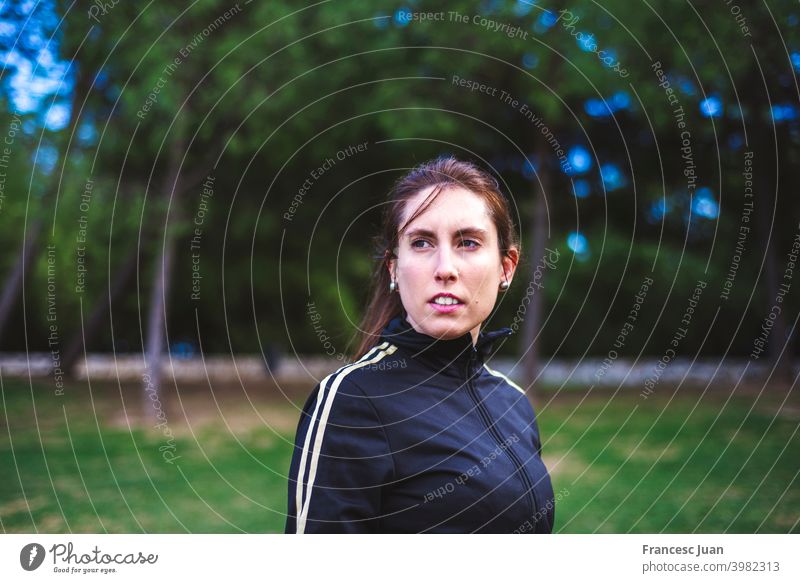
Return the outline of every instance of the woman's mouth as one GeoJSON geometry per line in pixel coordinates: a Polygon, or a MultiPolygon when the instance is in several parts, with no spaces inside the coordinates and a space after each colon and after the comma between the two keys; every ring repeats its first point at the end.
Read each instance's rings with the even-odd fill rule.
{"type": "Polygon", "coordinates": [[[456,297],[451,295],[437,295],[433,299],[427,303],[435,310],[440,313],[449,313],[458,309],[464,305],[462,301],[456,297]]]}

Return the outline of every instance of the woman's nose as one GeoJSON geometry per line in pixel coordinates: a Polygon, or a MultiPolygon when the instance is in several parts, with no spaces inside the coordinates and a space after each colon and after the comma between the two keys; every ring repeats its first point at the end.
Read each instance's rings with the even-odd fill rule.
{"type": "Polygon", "coordinates": [[[440,248],[437,255],[437,261],[435,273],[436,280],[450,280],[455,279],[459,276],[453,260],[453,256],[451,250],[444,248],[440,248]]]}

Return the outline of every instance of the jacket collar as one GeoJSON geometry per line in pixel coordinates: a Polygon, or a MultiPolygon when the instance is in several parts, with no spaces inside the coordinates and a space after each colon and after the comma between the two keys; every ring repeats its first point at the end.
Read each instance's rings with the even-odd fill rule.
{"type": "Polygon", "coordinates": [[[435,338],[416,331],[407,321],[404,316],[398,316],[390,321],[381,333],[382,339],[405,349],[411,353],[412,357],[428,367],[432,367],[437,372],[447,372],[463,377],[467,371],[466,367],[472,354],[475,358],[477,363],[480,367],[491,353],[493,343],[499,338],[509,336],[514,333],[512,329],[507,327],[492,331],[486,332],[481,331],[475,345],[473,347],[472,335],[468,332],[457,338],[444,340],[435,338]]]}

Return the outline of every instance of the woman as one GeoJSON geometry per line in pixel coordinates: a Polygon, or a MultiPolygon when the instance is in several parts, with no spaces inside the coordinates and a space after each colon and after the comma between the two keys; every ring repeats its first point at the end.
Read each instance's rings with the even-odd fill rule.
{"type": "Polygon", "coordinates": [[[286,532],[552,532],[555,505],[549,475],[540,457],[541,443],[534,412],[522,389],[485,364],[494,341],[512,334],[510,327],[483,333],[480,326],[493,310],[499,292],[509,289],[519,258],[518,243],[507,204],[494,179],[475,165],[452,158],[441,158],[415,168],[394,185],[384,218],[382,262],[375,273],[373,294],[361,326],[362,337],[353,362],[325,378],[309,396],[299,422],[290,473],[286,532]]]}

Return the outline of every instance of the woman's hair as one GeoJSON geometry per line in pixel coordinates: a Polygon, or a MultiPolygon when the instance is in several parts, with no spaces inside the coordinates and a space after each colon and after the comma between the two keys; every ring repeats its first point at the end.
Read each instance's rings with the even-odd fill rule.
{"type": "Polygon", "coordinates": [[[402,231],[418,216],[424,212],[441,191],[449,187],[461,187],[483,198],[497,231],[501,260],[511,247],[519,247],[518,238],[506,199],[501,192],[498,183],[489,173],[472,163],[447,156],[418,165],[397,181],[390,192],[384,211],[381,232],[375,239],[377,246],[376,263],[371,281],[369,301],[355,338],[356,349],[353,355],[354,360],[360,358],[374,345],[388,321],[404,313],[399,293],[389,293],[390,274],[387,268],[389,260],[397,258],[397,250],[402,231]],[[404,225],[400,224],[408,201],[421,191],[435,185],[426,200],[404,225]]]}

